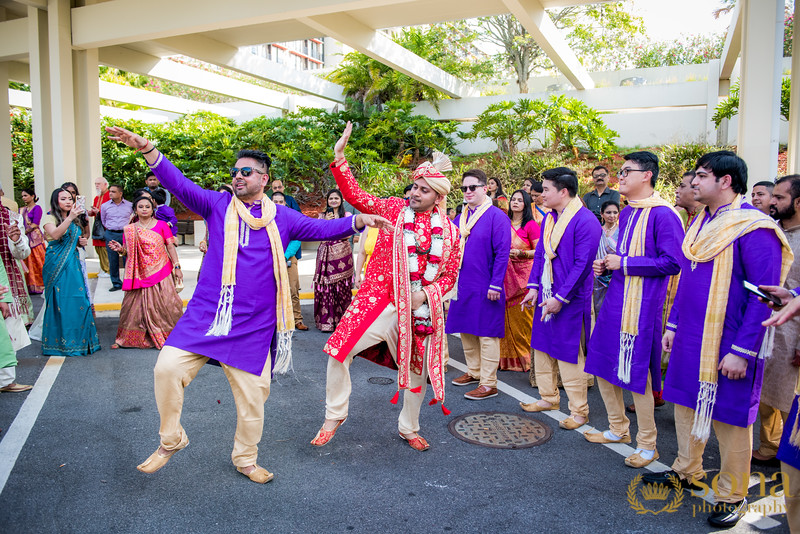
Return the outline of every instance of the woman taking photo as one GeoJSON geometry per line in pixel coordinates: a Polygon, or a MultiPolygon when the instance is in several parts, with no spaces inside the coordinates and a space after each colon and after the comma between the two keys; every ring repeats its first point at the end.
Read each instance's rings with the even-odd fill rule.
{"type": "MultiPolygon", "coordinates": [[[[618,221],[620,209],[618,204],[613,201],[606,201],[601,207],[601,214],[603,233],[602,232],[596,259],[603,259],[609,254],[616,254],[619,231],[618,221]]],[[[598,314],[608,288],[611,278],[611,270],[604,274],[595,278],[593,294],[593,303],[595,318],[598,314]]]]}
{"type": "Polygon", "coordinates": [[[502,185],[499,179],[495,177],[488,178],[487,185],[488,195],[491,199],[494,205],[504,211],[508,211],[509,207],[509,203],[508,199],[505,195],[502,185]]]}
{"type": "Polygon", "coordinates": [[[534,251],[540,236],[540,227],[533,219],[530,196],[521,189],[513,192],[509,206],[508,214],[511,220],[511,243],[510,258],[504,280],[504,289],[506,297],[505,326],[505,337],[500,339],[500,370],[529,371],[531,367],[531,351],[530,334],[533,317],[533,308],[520,309],[520,304],[527,291],[527,284],[533,264],[534,251]]]}
{"type": "Polygon", "coordinates": [[[108,244],[109,248],[123,256],[128,256],[122,288],[125,292],[120,312],[120,319],[115,342],[111,348],[162,348],[167,338],[182,315],[183,304],[177,292],[174,279],[183,281],[183,275],[179,264],[171,230],[165,222],[154,218],[156,205],[150,196],[138,196],[133,204],[137,221],[124,227],[123,239],[124,245],[112,240],[108,244]]]}
{"type": "Polygon", "coordinates": [[[25,232],[28,237],[31,253],[24,261],[28,271],[25,276],[28,289],[30,294],[40,294],[44,292],[44,286],[42,275],[45,257],[45,248],[44,237],[40,229],[40,225],[43,213],[41,207],[35,203],[39,200],[32,188],[23,188],[21,194],[21,198],[24,204],[20,211],[25,227],[25,232]]]}
{"type": "MultiPolygon", "coordinates": [[[[320,244],[317,252],[316,267],[314,278],[314,315],[317,328],[323,332],[333,332],[352,299],[353,271],[354,273],[352,248],[348,238],[335,241],[325,241],[320,244]]],[[[353,215],[344,210],[341,192],[337,189],[332,189],[326,196],[326,208],[319,218],[328,220],[347,217],[353,215]]]]}
{"type": "Polygon", "coordinates": [[[75,203],[72,193],[66,189],[58,188],[51,195],[51,212],[45,218],[43,229],[49,243],[46,249],[43,273],[46,305],[43,322],[42,347],[43,355],[70,356],[80,356],[90,354],[101,349],[79,255],[79,247],[85,247],[88,241],[83,235],[86,227],[83,207],[75,203]]]}

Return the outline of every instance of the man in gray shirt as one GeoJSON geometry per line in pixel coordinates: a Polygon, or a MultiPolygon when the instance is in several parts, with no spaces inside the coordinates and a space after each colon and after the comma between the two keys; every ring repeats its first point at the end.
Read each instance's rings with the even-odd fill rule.
{"type": "Polygon", "coordinates": [[[123,229],[129,223],[132,212],[132,203],[124,199],[122,186],[114,184],[109,187],[110,200],[101,205],[100,214],[102,223],[105,229],[105,240],[108,253],[110,275],[112,286],[109,291],[117,291],[122,289],[122,282],[119,275],[119,254],[108,247],[108,242],[115,241],[121,244],[123,240],[123,229]]]}
{"type": "Polygon", "coordinates": [[[587,208],[592,211],[599,220],[601,220],[601,206],[608,201],[613,201],[620,205],[620,196],[619,192],[608,187],[609,171],[605,166],[599,165],[592,170],[592,177],[595,185],[595,189],[584,195],[583,200],[587,208]]]}

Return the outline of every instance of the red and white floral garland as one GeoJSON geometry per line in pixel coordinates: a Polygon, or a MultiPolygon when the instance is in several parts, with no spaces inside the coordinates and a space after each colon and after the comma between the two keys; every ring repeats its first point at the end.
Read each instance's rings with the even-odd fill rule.
{"type": "MultiPolygon", "coordinates": [[[[420,290],[434,281],[438,273],[442,258],[444,238],[441,215],[435,208],[431,217],[431,246],[428,253],[428,261],[424,273],[420,273],[418,254],[419,243],[415,231],[415,224],[416,212],[407,205],[404,210],[403,234],[408,256],[408,268],[412,293],[420,290]]],[[[413,330],[416,335],[424,337],[434,332],[429,305],[425,303],[413,312],[413,330]]]]}

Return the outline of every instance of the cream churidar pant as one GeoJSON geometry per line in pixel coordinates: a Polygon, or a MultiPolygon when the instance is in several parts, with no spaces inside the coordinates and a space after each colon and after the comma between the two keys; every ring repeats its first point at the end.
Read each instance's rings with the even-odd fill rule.
{"type": "Polygon", "coordinates": [[[493,388],[497,388],[497,371],[499,366],[500,352],[500,339],[493,337],[481,337],[464,333],[460,334],[461,340],[469,375],[479,380],[479,385],[493,388]]]}
{"type": "MultiPolygon", "coordinates": [[[[636,439],[637,447],[646,450],[656,450],[657,430],[654,415],[654,401],[650,373],[648,372],[646,390],[643,396],[632,391],[638,427],[636,439]]],[[[629,436],[630,419],[625,415],[625,406],[623,396],[623,389],[606,381],[598,376],[598,386],[608,414],[609,430],[617,436],[629,436]]]]}
{"type": "MultiPolygon", "coordinates": [[[[396,307],[390,303],[369,327],[344,360],[340,362],[332,357],[328,357],[326,395],[326,418],[330,420],[342,420],[348,416],[349,400],[352,388],[349,369],[355,355],[364,350],[381,342],[386,342],[392,356],[396,361],[396,351],[398,339],[398,318],[396,307]]],[[[410,372],[410,386],[403,394],[403,405],[398,422],[398,431],[404,434],[419,432],[419,413],[427,388],[427,370],[425,366],[421,375],[410,372]],[[410,389],[421,387],[420,393],[412,393],[410,389]]]]}
{"type": "MultiPolygon", "coordinates": [[[[720,460],[720,471],[715,501],[733,503],[741,501],[747,494],[750,471],[750,462],[753,444],[752,425],[743,428],[712,420],[712,424],[719,444],[720,460]]],[[[702,460],[705,444],[691,436],[695,410],[676,404],[674,417],[678,444],[678,455],[671,468],[686,480],[701,480],[705,475],[702,465],[702,460]]]]}
{"type": "Polygon", "coordinates": [[[790,532],[800,532],[800,471],[786,463],[781,462],[781,470],[783,477],[785,505],[786,505],[786,514],[790,532]]]}
{"type": "MultiPolygon", "coordinates": [[[[161,445],[168,450],[182,449],[188,444],[189,440],[180,422],[185,389],[209,358],[166,345],[161,351],[154,369],[156,400],[161,421],[159,433],[161,438],[161,445]]],[[[239,468],[257,464],[258,446],[263,433],[264,405],[270,393],[271,357],[268,357],[260,377],[221,363],[222,368],[230,384],[237,410],[237,424],[232,455],[233,464],[239,468]]]]}
{"type": "Polygon", "coordinates": [[[534,350],[534,366],[537,385],[541,399],[558,407],[560,403],[560,396],[557,385],[558,374],[560,373],[564,389],[567,394],[570,414],[588,418],[589,410],[587,395],[587,377],[584,371],[585,359],[584,343],[585,334],[582,330],[577,365],[557,360],[542,351],[534,350]]]}

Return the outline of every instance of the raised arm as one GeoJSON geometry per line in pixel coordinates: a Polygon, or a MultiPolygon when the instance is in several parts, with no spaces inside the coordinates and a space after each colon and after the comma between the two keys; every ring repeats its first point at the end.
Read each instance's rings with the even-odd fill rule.
{"type": "Polygon", "coordinates": [[[175,194],[177,198],[191,210],[204,218],[209,216],[213,206],[220,198],[217,193],[205,190],[183,175],[180,170],[176,167],[161,154],[150,141],[137,134],[120,127],[106,127],[110,139],[118,141],[142,153],[148,165],[165,188],[175,194]]]}
{"type": "Polygon", "coordinates": [[[344,156],[344,151],[352,131],[352,123],[348,121],[346,128],[334,148],[334,161],[330,166],[338,187],[342,192],[344,199],[361,212],[386,216],[389,212],[391,203],[390,199],[381,199],[362,190],[355,179],[344,156]]]}

